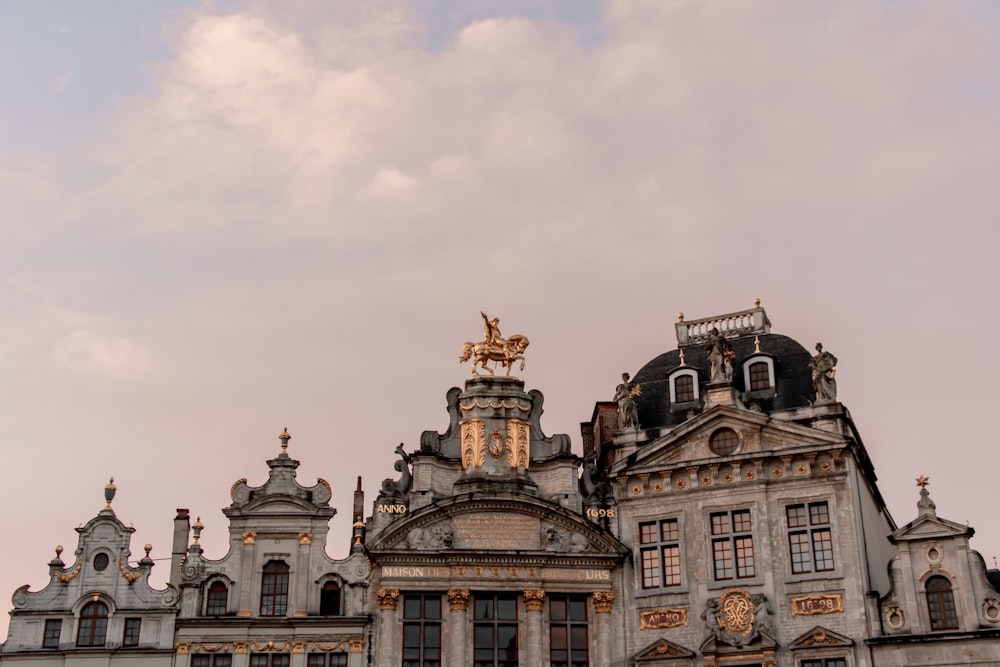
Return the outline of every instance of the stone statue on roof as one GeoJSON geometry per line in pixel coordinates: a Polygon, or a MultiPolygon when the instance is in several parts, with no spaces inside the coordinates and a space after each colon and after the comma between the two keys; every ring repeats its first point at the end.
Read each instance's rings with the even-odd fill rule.
{"type": "Polygon", "coordinates": [[[636,396],[641,395],[641,387],[637,383],[630,381],[630,374],[626,372],[622,374],[622,382],[616,388],[614,399],[618,405],[619,417],[619,428],[622,430],[635,430],[638,426],[637,408],[634,400],[636,396]]]}
{"type": "Polygon", "coordinates": [[[832,353],[823,350],[822,343],[816,343],[817,354],[811,358],[809,366],[812,372],[812,381],[816,396],[815,402],[819,403],[836,401],[837,388],[835,379],[837,359],[832,353]]]}
{"type": "Polygon", "coordinates": [[[732,357],[734,356],[734,350],[726,338],[719,332],[718,328],[713,328],[709,334],[706,349],[710,366],[709,381],[713,383],[722,382],[731,382],[733,377],[732,357]]]}

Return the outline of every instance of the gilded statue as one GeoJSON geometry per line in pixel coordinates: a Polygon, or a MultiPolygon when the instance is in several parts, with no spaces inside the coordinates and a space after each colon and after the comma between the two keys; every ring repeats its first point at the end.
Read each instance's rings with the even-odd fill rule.
{"type": "Polygon", "coordinates": [[[506,375],[510,376],[515,361],[520,361],[520,370],[524,371],[525,365],[524,351],[529,344],[528,338],[518,333],[504,339],[499,326],[499,318],[490,318],[486,313],[480,312],[484,322],[484,340],[478,343],[466,342],[463,348],[463,353],[459,358],[460,362],[472,361],[472,377],[479,377],[478,367],[491,375],[495,375],[495,371],[486,364],[491,361],[496,365],[506,368],[506,375]]]}

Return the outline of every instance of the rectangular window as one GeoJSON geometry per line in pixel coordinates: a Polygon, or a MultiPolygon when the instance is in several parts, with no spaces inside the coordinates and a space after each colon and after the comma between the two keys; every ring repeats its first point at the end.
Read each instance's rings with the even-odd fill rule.
{"type": "Polygon", "coordinates": [[[589,667],[589,648],[588,635],[587,598],[582,596],[551,595],[549,599],[550,667],[589,667]]]}
{"type": "Polygon", "coordinates": [[[714,513],[710,514],[714,571],[715,581],[752,578],[756,576],[755,570],[754,549],[750,509],[714,513]]]}
{"type": "Polygon", "coordinates": [[[290,660],[290,656],[286,654],[254,654],[250,656],[250,667],[289,667],[290,660]]]}
{"type": "Polygon", "coordinates": [[[442,607],[440,595],[405,595],[403,602],[403,648],[402,667],[441,667],[441,649],[442,607]]]}
{"type": "Polygon", "coordinates": [[[474,602],[474,667],[518,667],[518,603],[516,595],[506,594],[488,595],[475,595],[474,602]]]}
{"type": "Polygon", "coordinates": [[[695,400],[694,391],[694,383],[692,375],[682,375],[675,378],[674,382],[675,396],[675,403],[682,403],[691,402],[695,400]]]}
{"type": "Polygon", "coordinates": [[[811,659],[800,661],[800,667],[846,667],[846,660],[843,658],[828,658],[824,659],[811,659]]]}
{"type": "Polygon", "coordinates": [[[232,667],[232,654],[223,654],[205,655],[195,655],[191,656],[191,667],[232,667]]]}
{"type": "Polygon", "coordinates": [[[348,657],[346,653],[332,653],[328,654],[310,654],[308,657],[307,667],[347,667],[347,659],[348,657]]]}
{"type": "Polygon", "coordinates": [[[282,561],[270,561],[263,567],[261,595],[260,616],[286,616],[289,582],[289,567],[282,561]]]}
{"type": "Polygon", "coordinates": [[[42,646],[44,648],[59,648],[62,620],[60,619],[45,619],[44,632],[42,646]]]}
{"type": "Polygon", "coordinates": [[[815,572],[832,571],[834,566],[831,525],[827,501],[814,503],[790,505],[786,507],[790,554],[792,573],[799,574],[815,572]]]}
{"type": "Polygon", "coordinates": [[[642,589],[653,589],[677,586],[681,585],[681,574],[678,519],[665,519],[657,521],[643,522],[639,524],[640,557],[642,584],[642,589]]]}
{"type": "Polygon", "coordinates": [[[139,641],[141,622],[141,618],[126,618],[125,621],[122,646],[127,647],[139,646],[139,641]]]}

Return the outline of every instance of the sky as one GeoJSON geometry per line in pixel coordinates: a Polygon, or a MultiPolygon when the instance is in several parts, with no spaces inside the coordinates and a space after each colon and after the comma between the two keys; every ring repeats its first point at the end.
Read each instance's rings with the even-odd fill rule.
{"type": "MultiPolygon", "coordinates": [[[[838,357],[839,396],[858,424],[891,514],[900,526],[916,517],[916,476],[927,474],[939,515],[977,528],[972,544],[991,565],[1000,548],[993,498],[1000,453],[990,441],[1000,354],[987,332],[1000,330],[997,211],[1000,207],[1000,5],[985,1],[607,0],[380,0],[107,2],[0,0],[0,395],[6,470],[0,530],[6,545],[0,595],[44,587],[55,544],[74,550],[79,527],[103,508],[103,486],[115,476],[117,516],[134,527],[133,561],[148,541],[154,558],[167,559],[176,507],[201,517],[207,557],[224,556],[229,487],[239,477],[261,485],[286,425],[303,485],[322,477],[334,487],[329,555],[348,553],[352,491],[361,474],[369,513],[382,478],[392,477],[395,445],[417,448],[421,430],[446,428],[445,392],[470,375],[457,361],[463,342],[482,339],[480,309],[500,318],[503,333],[529,336],[524,382],[545,393],[544,431],[569,434],[581,454],[579,427],[599,400],[610,400],[619,378],[676,345],[673,325],[680,310],[690,319],[745,309],[760,297],[777,332],[811,348],[817,340],[838,357]]],[[[161,559],[152,580],[165,582],[169,565],[161,559]]]]}

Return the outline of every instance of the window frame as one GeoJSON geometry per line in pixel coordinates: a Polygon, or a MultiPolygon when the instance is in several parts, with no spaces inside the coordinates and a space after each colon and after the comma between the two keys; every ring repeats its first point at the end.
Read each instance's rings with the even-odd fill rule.
{"type": "Polygon", "coordinates": [[[708,588],[720,588],[736,585],[751,585],[761,581],[762,575],[758,570],[756,564],[757,545],[754,536],[754,514],[751,507],[737,507],[724,509],[710,509],[708,513],[708,555],[712,570],[707,584],[708,588]],[[740,543],[748,539],[751,552],[751,565],[753,569],[751,574],[740,576],[739,555],[740,543]],[[719,559],[716,544],[728,544],[728,556],[725,556],[733,576],[719,578],[719,559]],[[746,514],[749,525],[749,530],[737,530],[733,515],[737,514],[746,514]],[[727,516],[728,532],[716,532],[714,520],[720,516],[727,516]]]}
{"type": "Polygon", "coordinates": [[[679,515],[652,517],[640,517],[636,524],[637,530],[634,542],[636,551],[636,572],[637,576],[636,595],[640,596],[664,593],[674,593],[688,591],[684,569],[684,552],[682,548],[683,526],[679,515]],[[665,553],[666,549],[674,549],[676,558],[676,583],[667,584],[667,571],[665,553]],[[659,579],[658,585],[648,584],[647,577],[646,554],[656,554],[656,575],[659,579]],[[654,527],[656,540],[644,541],[643,527],[654,527]],[[664,527],[673,524],[673,535],[664,540],[664,527]]]}
{"type": "Polygon", "coordinates": [[[441,593],[404,593],[402,603],[402,644],[401,663],[402,667],[441,667],[445,648],[443,642],[443,602],[441,593]],[[429,602],[434,602],[437,607],[437,616],[429,615],[427,608],[429,602]],[[417,629],[416,644],[407,645],[411,639],[409,629],[417,629]],[[431,630],[436,636],[436,646],[428,646],[431,630]],[[417,616],[410,615],[414,601],[418,605],[417,616]],[[436,651],[438,655],[427,655],[436,651]]]}
{"type": "Polygon", "coordinates": [[[43,634],[41,647],[45,649],[59,649],[61,638],[61,631],[63,623],[63,618],[54,619],[50,618],[45,620],[43,627],[43,634]],[[55,632],[51,632],[54,627],[55,632]]]}
{"type": "Polygon", "coordinates": [[[549,634],[549,667],[590,667],[590,599],[588,595],[566,594],[547,594],[549,634]],[[559,642],[561,647],[556,647],[556,635],[558,630],[563,630],[564,640],[559,642]],[[564,606],[564,618],[556,619],[556,608],[564,606]],[[565,660],[556,660],[555,651],[565,651],[565,660]],[[583,631],[582,647],[576,647],[579,640],[579,632],[574,633],[574,629],[583,631]],[[573,618],[574,612],[582,609],[582,618],[573,618]],[[575,659],[574,652],[578,656],[581,650],[583,654],[583,660],[575,659]],[[576,635],[578,641],[573,641],[576,635]]]}
{"type": "Polygon", "coordinates": [[[287,616],[290,579],[290,567],[282,560],[270,560],[263,566],[261,579],[259,616],[271,618],[287,616]]]}
{"type": "Polygon", "coordinates": [[[347,667],[348,663],[348,654],[344,652],[314,653],[307,654],[307,662],[306,667],[347,667]]]}
{"type": "Polygon", "coordinates": [[[343,615],[343,586],[339,580],[331,578],[323,582],[320,587],[320,608],[319,612],[321,616],[339,616],[343,615]],[[336,589],[336,605],[330,604],[330,602],[324,594],[332,591],[336,589]],[[330,607],[334,607],[334,611],[330,611],[330,607]]]}
{"type": "Polygon", "coordinates": [[[110,607],[101,600],[94,600],[85,604],[81,609],[79,614],[76,641],[76,646],[83,648],[98,648],[106,646],[107,640],[107,633],[111,615],[110,607]],[[104,611],[103,615],[98,613],[90,614],[87,612],[92,609],[98,612],[102,607],[104,611]],[[83,641],[84,631],[87,635],[87,641],[83,641]]]}
{"type": "Polygon", "coordinates": [[[140,643],[141,631],[141,617],[128,617],[124,619],[122,637],[122,647],[131,648],[138,647],[140,643]]]}
{"type": "Polygon", "coordinates": [[[519,663],[520,647],[520,617],[519,610],[520,602],[517,593],[493,592],[474,593],[472,601],[473,609],[473,657],[472,662],[475,667],[517,667],[519,663]],[[503,635],[513,628],[513,655],[501,656],[505,648],[501,644],[507,637],[503,635]],[[488,633],[488,646],[481,645],[481,640],[487,639],[488,633]],[[509,610],[513,614],[503,612],[501,603],[509,610]],[[490,652],[489,658],[482,652],[490,652]]]}
{"type": "Polygon", "coordinates": [[[772,397],[776,395],[776,377],[774,363],[774,358],[770,355],[758,352],[751,355],[742,362],[742,366],[744,385],[744,390],[748,398],[752,398],[759,399],[772,397]],[[752,390],[751,373],[751,366],[758,363],[763,363],[767,366],[769,386],[761,389],[752,390]]]}
{"type": "Polygon", "coordinates": [[[833,517],[830,511],[830,503],[824,500],[790,503],[785,505],[785,524],[787,535],[789,561],[792,575],[797,576],[821,575],[826,576],[837,571],[837,563],[839,559],[835,558],[833,517]],[[793,526],[790,511],[801,509],[804,522],[793,526]],[[823,562],[829,561],[829,566],[819,569],[818,553],[827,553],[829,558],[824,558],[823,562]],[[826,518],[825,522],[815,518],[813,510],[822,506],[826,518]],[[817,536],[826,535],[825,547],[817,551],[817,536]],[[795,537],[805,537],[805,542],[792,542],[795,537]],[[796,551],[796,545],[805,550],[796,551]],[[807,560],[801,556],[808,556],[807,560]],[[795,570],[804,567],[809,568],[795,570]]]}
{"type": "Polygon", "coordinates": [[[213,617],[224,616],[228,614],[229,597],[228,595],[230,588],[226,581],[219,579],[213,579],[205,589],[205,611],[203,615],[213,617]],[[219,595],[220,589],[216,587],[221,587],[222,597],[221,611],[219,611],[219,595]]]}
{"type": "Polygon", "coordinates": [[[927,616],[931,632],[956,631],[962,629],[958,615],[958,608],[955,596],[953,583],[947,576],[936,574],[927,578],[923,585],[923,590],[927,608],[927,616]],[[931,590],[930,586],[939,581],[944,582],[945,588],[931,590]],[[935,618],[935,610],[939,616],[937,622],[935,618]],[[953,624],[945,625],[949,621],[953,621],[953,624]],[[932,604],[932,600],[937,601],[932,604]]]}
{"type": "Polygon", "coordinates": [[[233,654],[227,653],[217,653],[212,655],[200,654],[191,656],[191,660],[190,667],[232,667],[233,658],[233,654]]]}
{"type": "Polygon", "coordinates": [[[697,406],[700,401],[700,386],[698,373],[696,369],[689,367],[681,367],[671,372],[668,377],[669,402],[671,411],[687,410],[697,406]],[[692,380],[693,400],[678,402],[677,397],[676,382],[679,377],[689,376],[692,380]]]}
{"type": "Polygon", "coordinates": [[[832,656],[830,657],[816,657],[802,658],[798,660],[798,667],[849,667],[847,656],[832,656]]]}
{"type": "Polygon", "coordinates": [[[251,653],[249,657],[249,667],[289,667],[291,661],[289,653],[251,653]]]}

